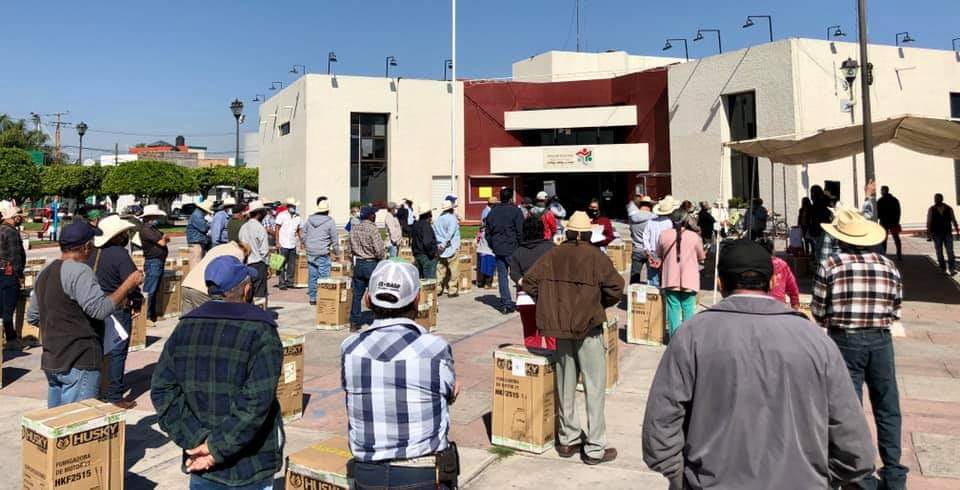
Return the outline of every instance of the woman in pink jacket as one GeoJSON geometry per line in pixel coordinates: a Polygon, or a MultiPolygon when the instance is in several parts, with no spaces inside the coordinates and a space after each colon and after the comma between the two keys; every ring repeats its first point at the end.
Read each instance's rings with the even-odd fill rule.
{"type": "Polygon", "coordinates": [[[793,309],[798,309],[800,305],[798,284],[794,275],[788,264],[773,253],[773,242],[770,240],[762,240],[761,243],[771,254],[774,272],[771,281],[770,288],[768,295],[782,302],[786,302],[787,295],[790,299],[790,304],[793,309]]]}
{"type": "Polygon", "coordinates": [[[657,256],[661,258],[661,288],[666,307],[666,315],[668,335],[671,339],[680,327],[683,321],[693,316],[696,312],[697,296],[700,285],[700,267],[706,257],[700,235],[687,227],[687,213],[682,209],[675,209],[671,215],[673,227],[660,233],[657,245],[657,256]]]}

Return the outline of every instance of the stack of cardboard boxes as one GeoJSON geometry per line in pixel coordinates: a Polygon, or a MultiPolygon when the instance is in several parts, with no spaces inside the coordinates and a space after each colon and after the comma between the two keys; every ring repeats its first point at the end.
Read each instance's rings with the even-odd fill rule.
{"type": "Polygon", "coordinates": [[[304,288],[308,287],[309,273],[307,256],[304,252],[300,252],[297,256],[295,275],[294,280],[294,287],[299,288],[304,288]]]}
{"type": "Polygon", "coordinates": [[[146,297],[144,300],[139,311],[139,315],[133,320],[130,332],[128,347],[128,351],[138,351],[146,348],[147,309],[148,302],[146,297]]]}
{"type": "Polygon", "coordinates": [[[352,277],[352,266],[350,260],[346,260],[340,261],[331,262],[331,270],[330,277],[335,278],[348,278],[352,277]]]}
{"type": "Polygon", "coordinates": [[[290,422],[301,418],[303,413],[304,375],[304,357],[305,335],[291,332],[280,332],[280,336],[284,350],[280,377],[277,387],[277,398],[280,404],[282,417],[285,422],[290,422]]]}
{"type": "Polygon", "coordinates": [[[627,342],[632,344],[655,345],[664,345],[666,337],[666,332],[663,300],[658,289],[642,284],[633,284],[628,287],[628,303],[627,342]]]}
{"type": "Polygon", "coordinates": [[[349,317],[352,301],[351,280],[344,278],[324,278],[318,280],[317,287],[316,321],[318,329],[329,330],[341,330],[349,327],[349,317]]]}
{"type": "Polygon", "coordinates": [[[175,318],[180,315],[182,294],[181,290],[183,275],[181,271],[174,269],[164,270],[156,295],[158,317],[166,318],[175,318]]]}
{"type": "Polygon", "coordinates": [[[414,258],[412,250],[410,247],[400,247],[398,254],[398,258],[403,261],[413,264],[414,262],[414,258]]]}
{"type": "Polygon", "coordinates": [[[435,330],[437,326],[438,307],[437,288],[437,281],[432,279],[421,280],[421,286],[419,296],[419,302],[418,313],[416,321],[419,325],[431,332],[435,330]]]}
{"type": "Polygon", "coordinates": [[[499,348],[494,353],[494,385],[492,409],[492,443],[534,453],[543,453],[554,446],[556,419],[555,366],[552,352],[544,350],[530,350],[523,346],[513,345],[499,348]]]}
{"type": "MultiPolygon", "coordinates": [[[[27,413],[21,418],[22,458],[22,487],[30,489],[45,489],[62,488],[116,490],[123,488],[125,473],[124,457],[125,445],[125,411],[111,404],[93,400],[85,401],[27,413]]],[[[8,477],[12,477],[12,469],[8,469],[8,477]]]]}
{"type": "Polygon", "coordinates": [[[615,268],[618,272],[623,273],[629,270],[631,262],[632,246],[632,242],[627,241],[617,240],[606,246],[606,253],[611,260],[615,268]]]}

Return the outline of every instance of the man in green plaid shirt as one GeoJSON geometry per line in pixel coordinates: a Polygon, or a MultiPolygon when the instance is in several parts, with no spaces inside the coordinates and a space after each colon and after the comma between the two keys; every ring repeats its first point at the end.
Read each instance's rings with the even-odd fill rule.
{"type": "Polygon", "coordinates": [[[273,316],[247,302],[252,292],[251,280],[256,273],[231,255],[214,259],[205,270],[205,280],[212,299],[182,318],[165,345],[152,380],[151,398],[157,411],[160,427],[185,453],[183,470],[191,474],[190,489],[271,489],[274,475],[282,466],[283,426],[276,392],[283,352],[273,316]]]}

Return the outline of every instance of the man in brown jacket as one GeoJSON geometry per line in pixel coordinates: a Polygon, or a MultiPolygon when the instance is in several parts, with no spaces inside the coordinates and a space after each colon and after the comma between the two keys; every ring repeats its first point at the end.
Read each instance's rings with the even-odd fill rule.
{"type": "Polygon", "coordinates": [[[559,397],[558,415],[560,420],[556,450],[561,457],[567,458],[579,453],[583,462],[589,465],[612,461],[617,457],[616,449],[606,447],[604,406],[605,402],[606,356],[601,327],[606,320],[605,309],[619,303],[625,280],[617,273],[608,257],[590,242],[592,227],[590,220],[584,212],[577,211],[571,218],[565,230],[567,241],[541,257],[522,279],[521,288],[537,302],[537,324],[543,335],[556,338],[556,380],[559,397]],[[576,384],[582,372],[587,414],[587,433],[582,432],[576,410],[576,384]]]}

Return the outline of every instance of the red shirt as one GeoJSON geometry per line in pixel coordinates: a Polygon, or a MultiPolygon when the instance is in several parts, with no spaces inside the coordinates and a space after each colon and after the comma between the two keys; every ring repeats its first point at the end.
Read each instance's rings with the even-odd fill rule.
{"type": "Polygon", "coordinates": [[[799,306],[799,289],[794,275],[786,262],[778,257],[772,257],[774,273],[773,279],[769,293],[770,296],[782,302],[786,302],[786,297],[789,295],[791,306],[795,308],[799,306]]]}
{"type": "Polygon", "coordinates": [[[594,244],[594,245],[604,247],[606,246],[615,239],[614,234],[612,223],[609,218],[602,216],[596,218],[591,221],[592,224],[598,224],[602,226],[603,230],[604,240],[600,242],[594,244]]]}
{"type": "Polygon", "coordinates": [[[550,209],[546,209],[541,216],[541,220],[544,226],[544,239],[548,240],[552,240],[558,229],[556,217],[550,209]]]}

